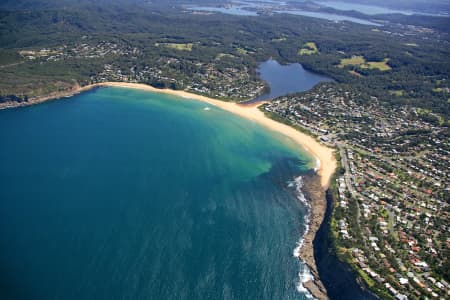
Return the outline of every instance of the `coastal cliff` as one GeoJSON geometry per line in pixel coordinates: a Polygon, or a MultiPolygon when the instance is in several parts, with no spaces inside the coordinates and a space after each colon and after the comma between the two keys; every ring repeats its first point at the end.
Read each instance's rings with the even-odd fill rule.
{"type": "Polygon", "coordinates": [[[225,102],[203,96],[182,91],[176,91],[168,89],[157,89],[148,85],[131,83],[117,82],[105,82],[81,87],[77,84],[73,86],[70,90],[51,94],[24,102],[6,105],[0,108],[8,108],[36,104],[51,100],[74,95],[94,88],[112,86],[139,89],[179,96],[188,99],[195,99],[218,107],[222,109],[256,122],[276,132],[278,132],[290,138],[310,153],[320,162],[318,170],[309,176],[305,176],[304,189],[305,195],[310,205],[310,216],[309,229],[304,238],[304,242],[301,248],[299,258],[308,266],[314,279],[303,283],[304,287],[307,288],[314,297],[320,300],[328,299],[327,291],[320,278],[315,258],[314,247],[313,243],[317,232],[323,222],[327,206],[325,194],[332,176],[336,168],[336,161],[333,154],[333,149],[327,147],[321,144],[314,138],[297,130],[290,126],[279,122],[268,117],[261,111],[259,107],[262,103],[257,103],[250,105],[241,105],[234,103],[225,102]]]}
{"type": "Polygon", "coordinates": [[[303,245],[300,252],[300,259],[309,267],[310,271],[314,278],[314,280],[310,280],[302,284],[308,289],[314,297],[320,300],[329,299],[326,288],[320,279],[315,256],[314,245],[313,243],[317,233],[324,219],[327,205],[325,190],[321,183],[320,177],[316,174],[309,176],[305,176],[304,181],[304,191],[306,199],[310,202],[310,217],[309,230],[305,236],[303,245]]]}

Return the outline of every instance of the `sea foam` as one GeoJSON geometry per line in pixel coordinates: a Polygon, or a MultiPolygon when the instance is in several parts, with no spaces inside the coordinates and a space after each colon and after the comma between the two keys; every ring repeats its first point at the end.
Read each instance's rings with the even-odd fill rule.
{"type": "Polygon", "coordinates": [[[321,162],[319,158],[316,158],[316,165],[314,169],[315,172],[319,171],[321,167],[321,162]]]}
{"type": "Polygon", "coordinates": [[[298,281],[296,285],[297,291],[305,295],[308,299],[315,299],[308,290],[304,287],[304,283],[314,280],[314,278],[309,269],[307,265],[300,257],[302,247],[304,243],[304,239],[310,228],[310,221],[311,207],[304,194],[302,189],[304,184],[302,176],[298,176],[292,181],[288,183],[288,187],[295,188],[296,194],[297,199],[306,207],[307,212],[304,218],[305,224],[305,228],[304,232],[297,243],[293,251],[293,256],[298,259],[302,261],[301,269],[298,274],[298,281]]]}

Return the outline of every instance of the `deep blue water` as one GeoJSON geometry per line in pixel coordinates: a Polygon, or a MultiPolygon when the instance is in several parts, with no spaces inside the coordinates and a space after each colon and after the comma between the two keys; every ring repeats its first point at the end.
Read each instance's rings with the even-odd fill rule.
{"type": "Polygon", "coordinates": [[[213,107],[205,111],[205,104],[169,96],[128,89],[104,88],[85,93],[71,98],[23,108],[0,111],[0,252],[0,299],[305,299],[305,295],[297,292],[298,272],[304,267],[291,254],[304,229],[305,207],[296,199],[295,188],[288,187],[289,182],[308,171],[313,162],[290,141],[259,126],[213,107]]]}
{"type": "Polygon", "coordinates": [[[301,64],[295,63],[296,64],[281,65],[275,60],[270,59],[260,64],[258,70],[261,78],[269,84],[270,88],[270,92],[257,97],[254,101],[272,99],[287,94],[306,91],[310,89],[320,82],[331,81],[333,80],[331,78],[308,71],[303,68],[301,64]]]}

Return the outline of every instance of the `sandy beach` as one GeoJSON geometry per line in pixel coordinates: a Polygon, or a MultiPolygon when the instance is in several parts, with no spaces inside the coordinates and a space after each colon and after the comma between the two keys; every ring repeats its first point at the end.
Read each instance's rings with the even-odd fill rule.
{"type": "Polygon", "coordinates": [[[325,146],[321,144],[312,137],[297,130],[285,124],[280,123],[267,117],[258,107],[261,103],[254,105],[243,105],[231,102],[227,102],[183,91],[179,91],[167,89],[157,89],[145,84],[114,82],[106,82],[87,87],[104,86],[122,87],[139,89],[159,93],[163,93],[201,101],[220,108],[227,111],[253,121],[275,132],[280,133],[290,138],[302,147],[318,160],[320,165],[317,171],[324,189],[328,188],[331,178],[337,166],[334,158],[333,149],[325,146]]]}
{"type": "Polygon", "coordinates": [[[105,82],[95,86],[108,86],[123,87],[147,90],[153,92],[169,94],[185,98],[198,100],[220,108],[242,117],[253,121],[273,131],[284,135],[290,138],[307,151],[318,160],[317,174],[316,178],[312,178],[307,182],[308,188],[305,192],[311,204],[310,219],[309,230],[304,238],[304,242],[300,252],[300,258],[310,269],[314,279],[303,283],[303,284],[317,300],[327,300],[328,298],[326,289],[320,279],[314,255],[314,248],[313,243],[315,236],[321,225],[324,219],[327,205],[325,196],[325,192],[328,188],[332,177],[337,166],[333,149],[325,146],[320,143],[312,137],[297,130],[285,124],[280,123],[267,117],[258,107],[263,104],[262,102],[252,105],[244,105],[231,102],[226,102],[195,94],[182,91],[178,91],[167,89],[157,89],[144,84],[105,82]]]}
{"type": "Polygon", "coordinates": [[[0,109],[4,109],[31,105],[70,96],[99,87],[121,87],[139,89],[157,93],[161,93],[173,95],[188,99],[192,99],[204,102],[245,118],[253,121],[271,130],[282,134],[290,138],[317,159],[319,165],[317,169],[317,172],[321,179],[322,188],[327,189],[331,178],[336,167],[336,162],[334,158],[333,149],[320,144],[316,139],[293,128],[285,124],[280,123],[267,117],[258,107],[264,103],[260,102],[252,105],[244,105],[232,102],[227,102],[188,92],[168,89],[158,89],[145,84],[120,82],[105,82],[84,86],[74,85],[71,90],[52,93],[43,97],[31,99],[27,102],[16,103],[18,102],[3,103],[0,107],[0,109]]]}
{"type": "Polygon", "coordinates": [[[337,166],[333,149],[319,143],[316,139],[289,126],[278,122],[267,117],[258,107],[264,103],[261,102],[254,104],[247,105],[213,99],[208,97],[187,92],[167,89],[158,89],[145,84],[120,82],[104,82],[81,87],[77,85],[73,86],[71,90],[52,94],[39,98],[31,99],[27,102],[17,103],[6,103],[0,106],[0,109],[32,105],[55,99],[72,96],[79,93],[99,87],[115,87],[130,88],[144,90],[156,93],[163,93],[189,99],[197,100],[217,107],[260,124],[268,129],[281,134],[291,139],[297,144],[312,155],[316,159],[318,164],[316,170],[317,176],[308,183],[310,187],[307,192],[311,205],[311,218],[309,231],[304,238],[304,242],[300,253],[300,257],[309,267],[314,277],[314,281],[309,281],[304,284],[316,299],[328,299],[325,288],[320,280],[314,256],[314,250],[313,243],[316,233],[323,221],[326,209],[326,205],[325,192],[328,188],[332,177],[337,166]]]}

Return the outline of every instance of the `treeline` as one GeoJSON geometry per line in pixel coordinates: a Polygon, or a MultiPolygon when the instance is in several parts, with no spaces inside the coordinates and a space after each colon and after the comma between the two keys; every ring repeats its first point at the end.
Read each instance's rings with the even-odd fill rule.
{"type": "Polygon", "coordinates": [[[26,97],[22,98],[15,95],[8,95],[4,96],[0,96],[0,103],[13,102],[26,102],[28,101],[28,97],[26,97]]]}
{"type": "MultiPolygon", "coordinates": [[[[374,27],[350,23],[335,23],[317,19],[290,15],[281,15],[254,17],[244,17],[228,15],[194,15],[181,9],[169,9],[163,5],[153,6],[135,1],[120,5],[109,5],[89,4],[84,2],[61,9],[59,5],[32,10],[0,10],[0,43],[3,53],[14,53],[23,49],[35,49],[80,43],[86,35],[90,44],[99,41],[119,41],[142,51],[138,57],[112,57],[92,60],[66,61],[62,63],[50,63],[28,62],[23,66],[5,68],[0,76],[0,91],[5,91],[7,82],[20,89],[22,81],[63,80],[75,79],[88,82],[89,77],[101,71],[105,63],[119,64],[125,69],[141,65],[157,65],[160,57],[174,57],[182,62],[171,68],[174,73],[178,73],[178,78],[190,78],[194,74],[204,71],[196,64],[213,62],[218,71],[231,66],[239,69],[244,65],[250,70],[256,70],[250,75],[257,81],[256,67],[258,63],[271,57],[282,63],[302,63],[305,68],[332,77],[339,83],[349,84],[366,95],[367,100],[374,96],[388,105],[399,105],[408,104],[429,109],[447,116],[449,112],[448,94],[436,91],[437,87],[447,87],[450,70],[448,36],[444,34],[424,37],[419,33],[415,35],[402,35],[393,27],[389,27],[391,34],[374,27]],[[368,61],[381,61],[387,58],[391,71],[382,71],[354,66],[338,67],[340,60],[354,55],[362,56],[368,61]],[[299,55],[298,50],[307,42],[315,42],[320,53],[311,55],[299,55]],[[182,51],[166,47],[157,46],[165,43],[193,43],[191,51],[182,51]],[[31,75],[26,78],[28,69],[32,69],[31,75]]],[[[3,60],[7,61],[20,60],[17,55],[3,60]]]]}

